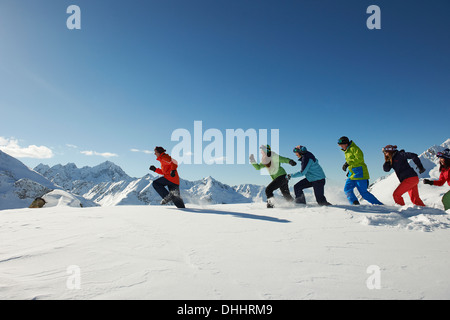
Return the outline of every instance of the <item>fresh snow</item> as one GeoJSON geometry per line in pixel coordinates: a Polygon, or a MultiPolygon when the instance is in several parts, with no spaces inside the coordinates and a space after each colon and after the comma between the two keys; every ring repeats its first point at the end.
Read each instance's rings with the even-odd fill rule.
{"type": "MultiPolygon", "coordinates": [[[[296,206],[277,197],[275,209],[265,209],[264,187],[252,185],[228,186],[210,177],[197,181],[181,180],[181,190],[187,204],[187,209],[156,205],[161,200],[152,187],[153,176],[148,175],[138,179],[129,177],[116,165],[108,161],[94,168],[78,168],[73,164],[51,168],[42,164],[33,171],[17,160],[0,152],[0,210],[0,229],[0,299],[293,299],[450,299],[450,278],[446,275],[450,262],[450,211],[443,211],[441,196],[450,189],[448,185],[438,187],[419,184],[419,194],[427,206],[423,208],[411,205],[408,195],[403,195],[407,206],[401,207],[394,204],[391,193],[400,184],[394,172],[371,184],[371,191],[383,202],[383,206],[369,205],[363,200],[361,206],[349,206],[341,188],[326,185],[325,194],[332,207],[318,207],[310,190],[306,193],[308,206],[296,206]],[[43,196],[47,203],[43,209],[27,209],[34,196],[43,196]]],[[[450,145],[450,139],[441,145],[432,147],[419,156],[427,171],[419,177],[436,179],[439,174],[435,153],[450,145]]]]}
{"type": "Polygon", "coordinates": [[[63,205],[40,209],[20,209],[0,211],[0,299],[450,299],[450,278],[447,274],[450,263],[450,222],[448,212],[432,208],[381,206],[358,206],[340,205],[329,207],[308,206],[297,207],[279,202],[275,210],[266,209],[263,203],[192,206],[182,210],[169,206],[127,206],[76,208],[63,205]],[[374,267],[379,271],[379,289],[368,289],[374,267]],[[79,275],[79,287],[74,286],[74,275],[79,275]]]}

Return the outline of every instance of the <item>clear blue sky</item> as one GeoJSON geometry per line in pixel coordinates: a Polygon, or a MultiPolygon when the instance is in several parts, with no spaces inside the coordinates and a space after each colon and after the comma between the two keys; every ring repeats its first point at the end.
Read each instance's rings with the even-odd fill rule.
{"type": "MultiPolygon", "coordinates": [[[[336,142],[340,136],[347,135],[363,149],[372,179],[381,176],[383,159],[380,149],[387,144],[395,144],[410,151],[418,153],[449,138],[450,92],[450,2],[446,0],[421,1],[377,0],[300,0],[290,1],[246,0],[132,0],[128,1],[44,0],[2,0],[0,4],[0,136],[6,144],[14,141],[20,149],[32,145],[47,147],[53,152],[49,159],[19,158],[32,168],[40,162],[51,165],[73,162],[78,166],[95,165],[109,159],[119,165],[131,176],[140,177],[146,174],[151,164],[157,164],[153,155],[130,150],[151,150],[160,144],[170,151],[177,143],[170,140],[172,132],[181,127],[193,132],[194,120],[202,120],[204,129],[215,128],[225,133],[225,129],[280,129],[280,154],[293,157],[292,148],[299,144],[307,146],[320,161],[330,180],[343,185],[345,178],[340,166],[346,161],[336,142]],[[66,8],[73,3],[81,8],[81,30],[68,30],[66,8]],[[366,8],[373,3],[381,8],[381,30],[368,30],[366,8]],[[105,159],[104,153],[116,155],[105,159]]],[[[262,176],[248,164],[244,165],[181,165],[181,178],[196,180],[210,175],[230,185],[245,183],[268,184],[270,177],[262,176]]],[[[288,173],[298,169],[286,166],[288,173]]]]}

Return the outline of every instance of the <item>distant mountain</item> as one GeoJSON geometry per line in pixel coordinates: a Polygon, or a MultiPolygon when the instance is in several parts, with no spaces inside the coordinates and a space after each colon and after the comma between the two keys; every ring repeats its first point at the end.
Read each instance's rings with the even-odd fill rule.
{"type": "MultiPolygon", "coordinates": [[[[34,198],[45,194],[55,189],[62,189],[79,199],[84,206],[96,204],[103,206],[128,205],[158,205],[161,199],[152,186],[153,180],[159,177],[148,174],[141,178],[134,178],[129,176],[118,166],[112,162],[107,161],[93,167],[78,168],[75,164],[57,165],[51,167],[41,164],[31,170],[18,160],[0,151],[0,209],[28,207],[34,198]]],[[[215,204],[246,203],[266,201],[265,186],[246,184],[231,186],[224,184],[209,176],[201,180],[191,181],[181,179],[180,184],[181,193],[186,203],[199,204],[215,204]]],[[[370,190],[383,202],[387,204],[393,203],[392,194],[399,182],[394,172],[387,176],[378,179],[370,186],[370,190]]],[[[421,178],[430,177],[435,179],[439,176],[438,167],[438,159],[434,156],[437,152],[450,147],[450,138],[440,146],[433,146],[421,154],[420,158],[427,171],[419,177],[421,178]]],[[[433,197],[433,203],[439,203],[438,198],[447,188],[438,189],[434,188],[428,193],[429,197],[433,197]]],[[[429,188],[420,185],[420,189],[429,188]]],[[[406,195],[404,200],[409,200],[406,195]]]]}
{"type": "Polygon", "coordinates": [[[0,152],[0,209],[12,209],[24,207],[28,207],[35,198],[42,196],[52,190],[57,188],[54,184],[38,173],[30,169],[17,159],[1,151],[0,152]]]}
{"type": "Polygon", "coordinates": [[[243,203],[252,202],[252,199],[246,197],[238,192],[230,186],[222,183],[216,180],[210,176],[209,176],[201,180],[194,182],[190,188],[182,188],[181,191],[184,195],[188,203],[196,203],[200,204],[205,203],[223,204],[232,203],[243,203]]]}
{"type": "MultiPolygon", "coordinates": [[[[49,180],[38,172],[29,168],[19,160],[1,151],[0,152],[0,210],[9,209],[24,208],[29,207],[35,198],[42,197],[52,191],[55,190],[62,189],[57,184],[49,180]]],[[[75,196],[81,205],[88,207],[96,205],[96,204],[83,198],[84,197],[75,196]]]]}
{"type": "Polygon", "coordinates": [[[257,201],[261,201],[265,202],[267,200],[265,192],[266,187],[264,186],[252,184],[243,184],[235,186],[234,185],[233,189],[240,194],[249,199],[253,202],[257,201]]]}
{"type": "MultiPolygon", "coordinates": [[[[161,199],[152,186],[153,180],[159,178],[159,175],[155,177],[149,174],[141,178],[131,178],[118,166],[109,161],[94,167],[77,168],[75,164],[59,165],[51,167],[41,164],[34,169],[49,180],[70,192],[83,197],[103,206],[126,205],[140,205],[159,204],[161,199]]],[[[253,185],[244,185],[233,187],[222,183],[211,177],[207,177],[197,181],[180,180],[180,190],[185,203],[206,204],[247,203],[257,200],[261,200],[261,191],[266,187],[253,185]]]]}

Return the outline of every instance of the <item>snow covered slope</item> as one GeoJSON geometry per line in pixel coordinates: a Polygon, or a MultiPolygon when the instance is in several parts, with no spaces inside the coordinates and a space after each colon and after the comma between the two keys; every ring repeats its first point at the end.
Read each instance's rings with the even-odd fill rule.
{"type": "MultiPolygon", "coordinates": [[[[8,209],[23,208],[30,206],[34,199],[38,197],[42,197],[55,189],[53,196],[57,195],[60,191],[64,193],[64,197],[68,197],[73,198],[75,202],[81,203],[84,207],[97,206],[94,202],[88,200],[80,196],[73,195],[62,191],[60,186],[50,181],[39,173],[25,166],[22,162],[11,156],[0,151],[0,210],[8,209]]],[[[62,193],[59,193],[59,198],[63,197],[62,193]]]]}
{"type": "Polygon", "coordinates": [[[56,186],[40,174],[30,169],[21,162],[13,157],[1,151],[0,152],[0,210],[5,209],[28,207],[36,197],[39,197],[56,188],[56,186]]]}
{"type": "Polygon", "coordinates": [[[165,206],[128,206],[77,208],[62,205],[43,209],[20,209],[0,211],[0,299],[252,299],[450,299],[450,279],[447,275],[450,262],[450,222],[448,213],[434,208],[404,208],[385,206],[369,206],[295,207],[281,205],[272,210],[266,209],[263,203],[200,206],[193,205],[181,210],[165,206]]]}

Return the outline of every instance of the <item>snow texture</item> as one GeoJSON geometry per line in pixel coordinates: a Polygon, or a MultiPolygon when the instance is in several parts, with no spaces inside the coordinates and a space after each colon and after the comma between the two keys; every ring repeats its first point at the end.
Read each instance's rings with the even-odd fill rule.
{"type": "MultiPolygon", "coordinates": [[[[67,173],[56,175],[51,180],[66,185],[72,183],[72,190],[83,190],[85,197],[95,200],[101,207],[80,207],[84,198],[61,188],[2,153],[2,163],[0,191],[2,204],[9,197],[20,200],[33,199],[32,193],[42,193],[41,187],[55,190],[44,194],[47,204],[41,209],[24,208],[0,210],[0,299],[290,299],[450,299],[450,278],[446,275],[450,261],[450,211],[444,212],[440,196],[450,188],[419,184],[419,192],[427,207],[412,206],[406,194],[407,205],[403,207],[393,204],[392,192],[399,183],[394,173],[371,185],[372,192],[386,205],[347,205],[341,189],[326,188],[326,196],[333,206],[323,207],[316,205],[312,193],[306,193],[308,205],[295,205],[276,197],[275,209],[266,209],[262,195],[264,189],[249,185],[230,187],[209,177],[196,182],[182,181],[182,189],[186,198],[197,197],[198,204],[190,203],[186,209],[177,209],[173,206],[136,205],[140,203],[151,203],[158,200],[151,185],[153,177],[149,175],[139,179],[129,178],[111,163],[105,163],[97,168],[84,168],[85,176],[80,180],[72,179],[70,171],[82,173],[72,164],[71,169],[61,166],[54,171],[67,173]],[[83,178],[89,186],[81,187],[83,178]],[[223,204],[224,200],[240,203],[223,204]]],[[[450,144],[448,139],[443,145],[430,148],[420,156],[427,171],[421,177],[438,178],[437,164],[434,153],[450,144]]],[[[41,165],[36,171],[52,170],[41,165]]]]}
{"type": "Polygon", "coordinates": [[[450,278],[446,275],[450,261],[450,223],[448,213],[437,209],[407,207],[363,206],[298,207],[278,202],[275,210],[266,209],[263,203],[192,206],[181,210],[167,206],[125,206],[78,208],[62,205],[40,209],[20,209],[0,211],[0,231],[2,247],[0,254],[0,299],[264,299],[450,299],[450,278]],[[371,289],[370,282],[373,266],[379,270],[379,289],[371,289]]]}

